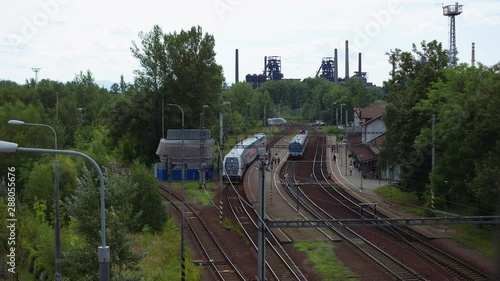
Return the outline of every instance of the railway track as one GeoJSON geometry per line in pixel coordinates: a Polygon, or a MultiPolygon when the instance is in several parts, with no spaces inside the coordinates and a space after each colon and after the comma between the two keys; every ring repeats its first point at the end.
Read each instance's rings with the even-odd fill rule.
{"type": "MultiPolygon", "coordinates": [[[[265,249],[266,257],[266,266],[268,270],[265,271],[266,280],[307,280],[277,240],[270,231],[266,231],[266,245],[265,249]]],[[[225,188],[225,195],[231,211],[243,230],[247,238],[256,250],[258,249],[256,239],[257,241],[257,233],[258,217],[253,207],[246,199],[241,196],[242,189],[242,185],[227,185],[225,188]]]]}
{"type": "MultiPolygon", "coordinates": [[[[188,204],[185,204],[185,221],[190,230],[192,235],[197,243],[200,251],[199,252],[204,254],[203,261],[203,265],[209,266],[210,270],[211,280],[232,281],[247,280],[239,270],[233,261],[229,257],[207,224],[193,207],[188,204]]],[[[178,195],[160,187],[162,196],[174,206],[181,218],[181,199],[178,195]]]]}
{"type": "MultiPolygon", "coordinates": [[[[336,228],[333,230],[345,241],[358,251],[367,257],[379,266],[389,275],[397,280],[428,280],[419,274],[413,269],[399,261],[386,252],[380,247],[371,242],[367,239],[360,235],[353,229],[346,227],[336,228]]],[[[300,193],[301,195],[296,198],[307,211],[314,215],[317,219],[324,220],[332,220],[336,218],[326,213],[317,205],[313,201],[309,200],[306,194],[302,192],[300,188],[293,190],[289,186],[290,193],[298,195],[300,193]]],[[[287,170],[289,174],[295,174],[294,169],[297,167],[293,164],[288,166],[287,170]]]]}
{"type": "MultiPolygon", "coordinates": [[[[430,265],[441,268],[432,271],[435,280],[494,280],[493,278],[431,245],[410,232],[408,228],[392,227],[388,225],[376,232],[361,228],[352,229],[346,228],[337,229],[340,235],[354,247],[368,256],[393,278],[400,280],[428,280],[428,274],[421,274],[419,269],[430,265]],[[397,248],[390,253],[385,253],[381,248],[387,249],[387,241],[393,241],[401,249],[414,258],[406,262],[400,257],[392,257],[397,248]],[[380,232],[384,232],[385,238],[379,238],[380,232]],[[377,246],[368,240],[376,240],[377,246]]],[[[328,172],[325,164],[324,151],[325,146],[324,139],[319,138],[315,149],[312,170],[317,181],[315,187],[297,186],[295,191],[289,185],[290,194],[299,195],[301,204],[320,219],[325,220],[330,220],[337,218],[359,218],[360,203],[349,197],[340,189],[333,186],[328,182],[325,176],[328,172]],[[333,210],[331,202],[338,202],[332,205],[342,206],[342,210],[337,207],[333,210]],[[317,198],[323,198],[319,202],[317,198]],[[330,204],[324,204],[325,200],[330,204]]],[[[373,217],[378,217],[375,213],[366,210],[363,215],[373,217]]],[[[291,162],[286,169],[294,169],[300,164],[291,162]]]]}

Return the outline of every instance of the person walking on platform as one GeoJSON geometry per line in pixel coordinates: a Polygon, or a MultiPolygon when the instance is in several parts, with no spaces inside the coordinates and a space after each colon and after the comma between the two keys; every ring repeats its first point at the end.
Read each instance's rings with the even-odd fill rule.
{"type": "Polygon", "coordinates": [[[333,157],[333,161],[336,162],[336,154],[334,154],[333,157]]]}
{"type": "Polygon", "coordinates": [[[349,167],[350,176],[352,176],[352,172],[353,168],[352,164],[350,164],[349,167]]]}

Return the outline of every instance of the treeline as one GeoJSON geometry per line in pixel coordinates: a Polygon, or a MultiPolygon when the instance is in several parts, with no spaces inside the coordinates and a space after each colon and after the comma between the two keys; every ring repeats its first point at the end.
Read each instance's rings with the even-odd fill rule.
{"type": "Polygon", "coordinates": [[[388,53],[390,63],[393,67],[391,78],[384,84],[388,91],[385,121],[387,129],[384,148],[379,158],[379,164],[383,167],[390,166],[399,168],[402,189],[412,191],[428,199],[429,205],[432,191],[443,200],[445,206],[451,203],[467,204],[476,203],[475,214],[494,214],[500,187],[498,173],[500,169],[500,110],[500,81],[499,64],[490,67],[480,64],[474,67],[463,64],[449,68],[447,53],[439,42],[421,42],[420,49],[415,44],[412,51],[393,50],[388,53]],[[433,144],[435,148],[434,161],[432,150],[433,144]],[[433,126],[433,115],[436,121],[433,126]]]}

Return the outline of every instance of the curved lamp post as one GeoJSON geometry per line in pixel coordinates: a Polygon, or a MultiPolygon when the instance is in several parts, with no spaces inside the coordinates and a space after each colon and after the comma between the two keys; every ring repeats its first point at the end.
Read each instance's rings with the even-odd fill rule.
{"type": "Polygon", "coordinates": [[[57,154],[64,154],[81,156],[89,161],[93,165],[97,172],[100,180],[100,197],[101,219],[101,241],[102,245],[98,247],[99,275],[99,281],[109,281],[110,273],[110,250],[109,246],[106,246],[106,237],[105,214],[105,194],[104,179],[102,171],[96,162],[89,156],[80,152],[68,150],[46,149],[32,148],[18,147],[17,143],[8,142],[0,140],[0,153],[13,153],[18,151],[25,152],[57,154]]]}
{"type": "Polygon", "coordinates": [[[184,210],[185,198],[184,200],[185,194],[184,196],[185,190],[185,182],[184,147],[184,112],[181,106],[177,104],[167,104],[167,106],[175,106],[181,110],[182,118],[182,130],[181,153],[181,174],[182,172],[181,179],[182,200],[181,205],[181,242],[181,281],[185,281],[185,260],[184,239],[184,225],[185,221],[184,210]]]}
{"type": "MultiPolygon", "coordinates": [[[[59,163],[58,158],[56,153],[54,165],[55,177],[55,192],[54,196],[55,202],[55,260],[55,280],[58,281],[62,280],[61,261],[61,250],[60,227],[60,222],[59,205],[60,201],[59,190],[60,192],[59,183],[59,163]]],[[[54,135],[55,145],[55,150],[59,149],[58,148],[57,143],[57,135],[55,129],[49,125],[34,123],[28,123],[23,121],[17,120],[9,120],[8,123],[10,125],[22,125],[33,126],[46,127],[52,130],[54,135]]]]}

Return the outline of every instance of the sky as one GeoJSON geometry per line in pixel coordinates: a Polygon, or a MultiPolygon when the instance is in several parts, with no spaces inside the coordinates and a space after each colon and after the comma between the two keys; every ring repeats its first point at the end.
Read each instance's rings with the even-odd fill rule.
{"type": "MultiPolygon", "coordinates": [[[[406,51],[411,51],[413,43],[419,44],[423,41],[438,40],[447,50],[449,42],[449,17],[443,15],[443,6],[456,4],[425,0],[375,0],[339,1],[324,0],[308,1],[221,0],[143,1],[113,0],[24,0],[8,2],[0,11],[0,80],[11,80],[23,85],[27,79],[36,77],[33,68],[39,68],[37,80],[48,79],[64,82],[71,81],[81,72],[91,71],[96,81],[106,81],[119,82],[121,74],[126,82],[133,83],[134,70],[141,68],[137,59],[133,58],[130,48],[134,41],[139,43],[138,32],[150,32],[154,25],[159,25],[166,34],[189,29],[193,26],[201,26],[203,31],[214,36],[217,63],[222,65],[227,84],[235,83],[235,49],[239,49],[239,80],[244,81],[246,74],[259,74],[263,72],[265,56],[280,56],[284,78],[302,79],[315,76],[323,57],[333,57],[334,49],[338,49],[339,77],[345,77],[345,42],[349,40],[349,75],[352,76],[358,67],[358,53],[362,53],[362,70],[367,72],[368,81],[380,86],[388,79],[390,67],[386,53],[397,48],[406,51]]],[[[458,3],[463,6],[463,13],[456,17],[456,40],[459,62],[471,63],[471,43],[475,42],[476,62],[489,66],[500,62],[498,47],[500,43],[500,0],[464,0],[458,3]]]]}

